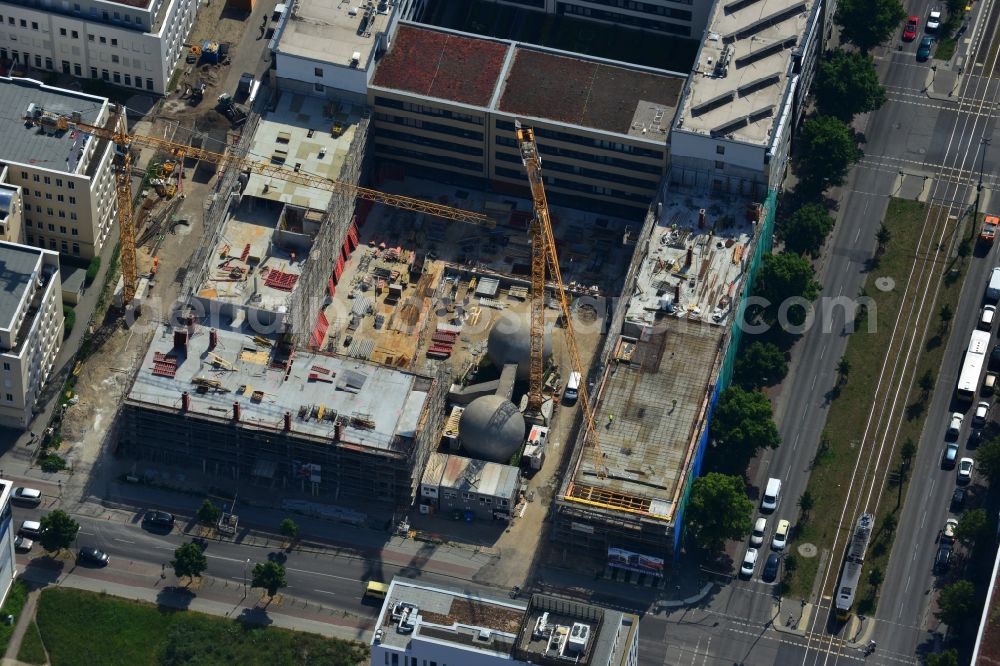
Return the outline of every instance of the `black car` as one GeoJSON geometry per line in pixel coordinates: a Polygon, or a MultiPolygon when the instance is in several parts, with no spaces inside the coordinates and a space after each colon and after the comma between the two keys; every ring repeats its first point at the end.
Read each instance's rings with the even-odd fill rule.
{"type": "Polygon", "coordinates": [[[953,548],[950,543],[941,543],[938,548],[935,558],[933,568],[933,572],[936,574],[943,574],[950,568],[950,561],[952,556],[953,548]]]}
{"type": "Polygon", "coordinates": [[[77,562],[93,564],[100,566],[106,566],[109,562],[109,558],[108,554],[96,548],[90,547],[84,547],[79,550],[77,557],[77,562]]]}
{"type": "Polygon", "coordinates": [[[966,488],[959,487],[954,490],[950,504],[950,511],[953,513],[959,513],[964,507],[966,496],[966,488]]]}
{"type": "Polygon", "coordinates": [[[992,350],[988,360],[988,370],[1000,370],[1000,345],[996,345],[992,350]]]}
{"type": "Polygon", "coordinates": [[[777,576],[780,564],[780,558],[776,553],[771,553],[766,561],[762,576],[762,580],[765,582],[773,582],[777,576]]]}
{"type": "Polygon", "coordinates": [[[145,513],[143,517],[143,524],[149,527],[171,530],[174,524],[174,516],[167,512],[155,510],[150,510],[145,513]]]}
{"type": "Polygon", "coordinates": [[[254,82],[254,77],[252,73],[244,72],[239,79],[236,91],[237,96],[241,99],[246,99],[250,94],[252,86],[254,82]]]}

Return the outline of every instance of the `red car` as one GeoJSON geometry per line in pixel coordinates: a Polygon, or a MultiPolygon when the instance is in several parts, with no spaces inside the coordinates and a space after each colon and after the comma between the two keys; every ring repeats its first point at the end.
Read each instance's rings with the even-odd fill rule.
{"type": "Polygon", "coordinates": [[[902,37],[904,41],[913,41],[916,37],[920,20],[918,16],[910,16],[908,19],[903,31],[902,37]]]}

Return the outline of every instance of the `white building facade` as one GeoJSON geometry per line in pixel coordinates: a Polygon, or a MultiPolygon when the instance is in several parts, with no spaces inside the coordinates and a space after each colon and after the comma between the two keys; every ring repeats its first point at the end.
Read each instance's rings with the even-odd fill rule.
{"type": "Polygon", "coordinates": [[[11,493],[13,484],[8,480],[0,479],[0,607],[5,602],[17,574],[16,568],[14,540],[16,535],[10,502],[11,493]]]}
{"type": "Polygon", "coordinates": [[[117,208],[113,168],[114,148],[112,143],[82,132],[43,126],[29,127],[23,119],[30,105],[52,118],[79,112],[82,122],[95,125],[104,125],[111,111],[106,98],[48,86],[29,79],[0,78],[0,106],[9,110],[9,116],[0,117],[0,132],[6,139],[0,142],[0,182],[21,190],[21,204],[19,214],[24,229],[18,234],[19,242],[55,251],[67,256],[87,260],[100,253],[113,229],[117,208]]]}
{"type": "Polygon", "coordinates": [[[63,317],[58,253],[52,251],[0,241],[0,265],[5,266],[0,282],[0,426],[23,429],[28,427],[37,401],[56,361],[63,337],[63,317]]]}
{"type": "Polygon", "coordinates": [[[101,79],[110,83],[163,95],[174,68],[184,51],[184,42],[196,16],[198,0],[125,0],[114,2],[101,0],[17,1],[0,1],[0,60],[9,60],[33,69],[59,72],[81,78],[101,79]]]}

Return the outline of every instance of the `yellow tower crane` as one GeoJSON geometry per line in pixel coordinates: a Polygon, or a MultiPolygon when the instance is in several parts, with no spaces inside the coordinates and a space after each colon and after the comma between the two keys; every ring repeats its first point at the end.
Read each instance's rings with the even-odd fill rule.
{"type": "MultiPolygon", "coordinates": [[[[217,153],[155,137],[128,134],[124,108],[117,103],[105,126],[95,126],[81,122],[77,114],[57,117],[59,130],[74,129],[112,142],[117,146],[116,167],[116,188],[120,234],[120,257],[123,279],[123,303],[127,307],[135,296],[138,279],[136,264],[136,232],[133,219],[131,177],[131,146],[139,146],[153,148],[167,153],[179,161],[187,157],[266,176],[326,191],[337,192],[403,209],[451,220],[466,222],[489,228],[495,227],[495,221],[484,214],[404,196],[390,194],[348,183],[309,174],[267,161],[239,158],[229,154],[217,153]]],[[[38,125],[51,121],[38,117],[25,116],[25,121],[38,125]]]]}
{"type": "MultiPolygon", "coordinates": [[[[556,285],[559,302],[565,325],[566,339],[573,370],[585,377],[573,326],[570,308],[559,266],[541,168],[542,163],[532,129],[517,123],[515,127],[522,160],[527,172],[531,191],[535,216],[531,224],[531,244],[532,270],[531,283],[530,366],[528,404],[530,410],[533,404],[539,409],[542,402],[542,385],[544,340],[545,270],[547,265],[556,285]]],[[[584,415],[584,446],[593,454],[595,473],[600,478],[606,478],[608,473],[595,424],[593,409],[585,381],[580,381],[579,399],[584,415]]]]}

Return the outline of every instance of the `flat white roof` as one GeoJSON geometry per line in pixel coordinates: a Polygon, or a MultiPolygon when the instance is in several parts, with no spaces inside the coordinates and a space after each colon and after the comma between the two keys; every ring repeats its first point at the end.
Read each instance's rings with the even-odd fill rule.
{"type": "Polygon", "coordinates": [[[359,69],[365,69],[379,39],[379,34],[385,32],[393,16],[394,5],[382,1],[369,3],[373,11],[366,12],[365,2],[360,0],[331,2],[327,0],[299,0],[292,5],[291,15],[286,18],[276,48],[279,53],[347,67],[355,53],[359,54],[359,69]]]}
{"type": "Polygon", "coordinates": [[[757,145],[769,143],[771,130],[778,118],[789,83],[792,55],[802,44],[814,6],[814,0],[721,0],[715,4],[675,129],[715,137],[724,137],[757,145]]]}

